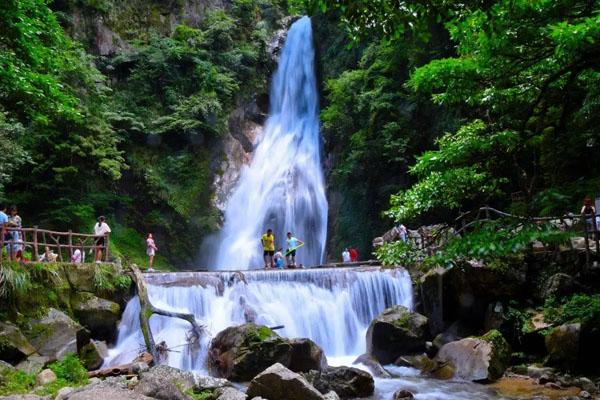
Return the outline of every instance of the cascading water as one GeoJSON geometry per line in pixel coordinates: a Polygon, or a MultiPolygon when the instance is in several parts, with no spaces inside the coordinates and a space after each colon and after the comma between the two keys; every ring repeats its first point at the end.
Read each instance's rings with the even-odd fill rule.
{"type": "Polygon", "coordinates": [[[307,16],[296,21],[289,30],[277,70],[272,79],[270,99],[270,114],[250,165],[242,170],[238,183],[226,205],[224,226],[216,239],[212,238],[207,262],[211,269],[243,269],[262,266],[261,234],[269,228],[273,229],[278,246],[283,247],[285,235],[289,230],[306,243],[298,255],[298,262],[307,265],[316,265],[323,261],[327,222],[327,203],[320,157],[320,144],[318,110],[318,96],[314,64],[314,55],[311,22],[307,16]]]}
{"type": "MultiPolygon", "coordinates": [[[[331,269],[284,271],[254,271],[245,273],[246,284],[236,279],[235,273],[170,273],[146,275],[151,301],[158,307],[192,313],[198,322],[206,326],[208,334],[198,348],[188,347],[186,335],[190,328],[188,323],[178,319],[156,316],[151,317],[151,326],[156,342],[165,341],[170,348],[176,348],[179,352],[169,353],[168,364],[182,369],[206,371],[205,360],[210,339],[223,329],[250,321],[269,326],[284,325],[278,334],[288,337],[308,337],[320,345],[328,357],[356,356],[365,352],[365,331],[373,318],[387,307],[398,304],[412,308],[412,284],[407,272],[401,269],[385,271],[372,267],[361,269],[331,269]]],[[[111,350],[105,365],[114,365],[128,362],[138,354],[144,343],[139,324],[139,301],[135,298],[128,303],[121,323],[116,347],[111,350]]]]}

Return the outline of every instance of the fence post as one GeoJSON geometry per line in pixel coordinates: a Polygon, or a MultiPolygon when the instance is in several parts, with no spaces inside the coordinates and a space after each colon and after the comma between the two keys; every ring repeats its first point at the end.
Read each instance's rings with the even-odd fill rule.
{"type": "Polygon", "coordinates": [[[109,236],[111,236],[107,233],[106,235],[105,233],[105,262],[108,262],[109,260],[109,236]]]}
{"type": "Polygon", "coordinates": [[[33,236],[33,256],[36,263],[39,259],[38,244],[38,226],[36,225],[34,225],[33,236]]]}
{"type": "Polygon", "coordinates": [[[73,256],[72,238],[72,230],[69,229],[68,232],[68,239],[69,257],[69,261],[71,261],[73,256]]]}

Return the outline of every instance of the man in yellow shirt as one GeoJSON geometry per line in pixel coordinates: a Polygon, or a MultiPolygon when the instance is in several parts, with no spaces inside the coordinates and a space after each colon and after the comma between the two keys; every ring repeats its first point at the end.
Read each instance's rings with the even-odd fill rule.
{"type": "Polygon", "coordinates": [[[270,268],[274,268],[274,258],[273,258],[275,251],[275,238],[273,234],[271,229],[268,229],[266,233],[261,236],[261,241],[263,248],[263,255],[265,263],[265,268],[269,268],[270,263],[270,268]]]}

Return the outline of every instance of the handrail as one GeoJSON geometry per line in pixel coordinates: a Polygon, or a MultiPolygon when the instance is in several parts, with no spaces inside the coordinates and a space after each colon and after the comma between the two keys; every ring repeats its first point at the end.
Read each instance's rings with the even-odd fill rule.
{"type": "MultiPolygon", "coordinates": [[[[84,253],[86,249],[101,249],[104,253],[104,261],[109,261],[109,234],[102,235],[104,242],[101,246],[96,242],[97,236],[93,234],[81,233],[77,233],[70,231],[65,232],[41,229],[36,226],[32,227],[5,227],[2,231],[3,233],[20,232],[19,240],[4,240],[4,234],[0,234],[0,249],[3,249],[6,244],[22,246],[24,248],[31,247],[33,257],[37,262],[40,258],[40,253],[39,248],[45,249],[47,247],[51,249],[57,249],[57,256],[59,261],[63,263],[63,250],[68,252],[69,261],[73,255],[75,249],[79,249],[84,253]],[[30,240],[27,240],[29,235],[30,240]]],[[[0,262],[2,261],[0,256],[0,262]]]]}

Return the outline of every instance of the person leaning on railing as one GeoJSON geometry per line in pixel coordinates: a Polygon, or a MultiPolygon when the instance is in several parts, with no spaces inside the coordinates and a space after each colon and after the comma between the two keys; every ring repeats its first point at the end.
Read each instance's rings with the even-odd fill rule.
{"type": "Polygon", "coordinates": [[[110,233],[111,229],[105,221],[105,216],[100,216],[97,221],[94,227],[95,242],[96,250],[96,260],[95,258],[96,263],[100,263],[102,260],[102,251],[106,245],[106,241],[105,239],[106,235],[110,233]]]}
{"type": "MultiPolygon", "coordinates": [[[[0,259],[2,256],[3,248],[5,244],[10,243],[11,236],[9,232],[7,232],[8,216],[6,213],[6,206],[2,203],[0,203],[0,242],[2,242],[2,246],[0,246],[0,259]]],[[[10,249],[9,252],[10,255],[10,249]]]]}

